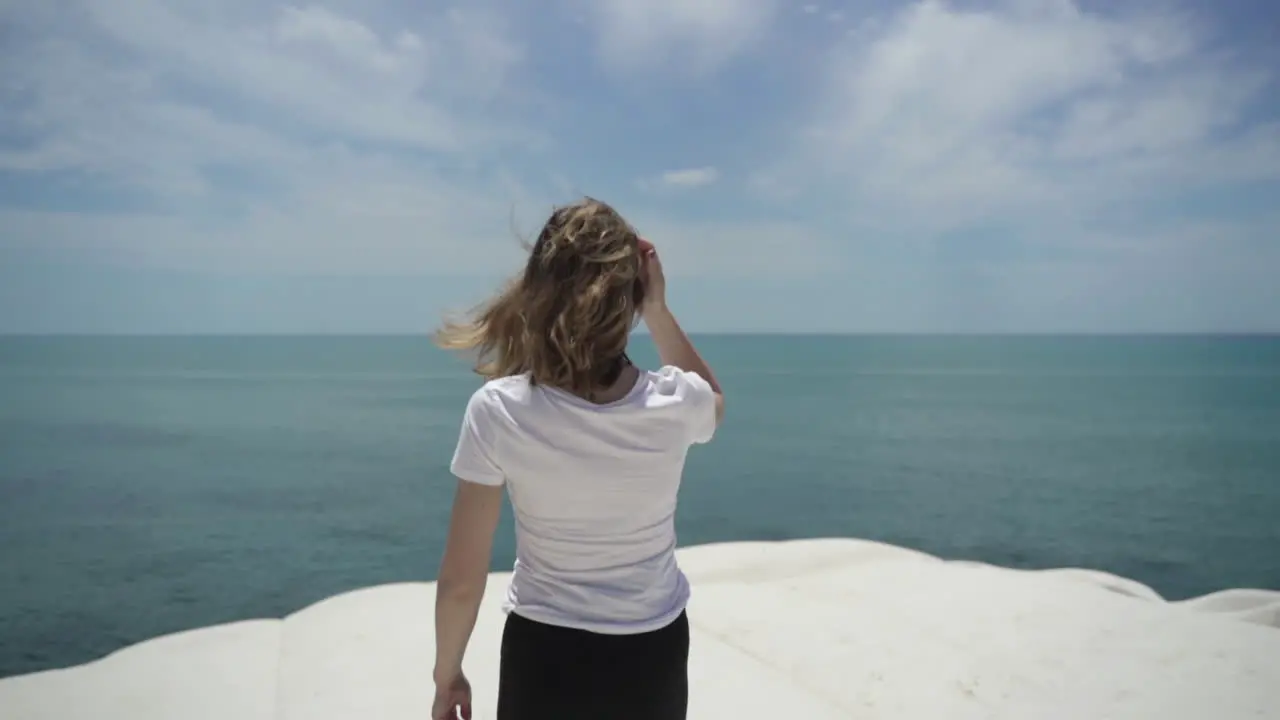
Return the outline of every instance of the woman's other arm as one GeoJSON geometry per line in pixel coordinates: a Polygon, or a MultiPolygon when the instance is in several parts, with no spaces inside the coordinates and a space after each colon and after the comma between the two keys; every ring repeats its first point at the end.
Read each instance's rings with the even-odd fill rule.
{"type": "Polygon", "coordinates": [[[490,567],[493,538],[499,519],[502,500],[502,487],[459,480],[452,510],[447,541],[438,579],[435,614],[436,636],[436,655],[434,677],[437,685],[448,683],[461,675],[463,657],[475,624],[490,567]]]}
{"type": "Polygon", "coordinates": [[[665,279],[660,259],[652,243],[642,240],[641,249],[644,254],[646,284],[644,305],[642,313],[662,363],[689,372],[695,373],[709,384],[715,396],[715,412],[717,424],[722,420],[724,409],[723,391],[710,368],[700,355],[666,304],[665,291],[665,279]]]}

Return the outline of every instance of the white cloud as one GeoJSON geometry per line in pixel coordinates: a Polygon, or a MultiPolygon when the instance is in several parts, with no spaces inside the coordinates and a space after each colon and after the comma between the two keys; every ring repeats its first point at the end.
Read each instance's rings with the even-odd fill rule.
{"type": "Polygon", "coordinates": [[[419,13],[413,24],[387,17],[381,26],[364,17],[316,6],[278,7],[235,1],[212,5],[174,0],[64,0],[58,4],[0,8],[0,21],[19,29],[0,51],[0,64],[23,70],[0,83],[1,133],[19,141],[0,147],[0,171],[70,173],[86,184],[141,194],[157,212],[93,214],[0,210],[0,248],[74,246],[101,258],[168,266],[311,271],[483,271],[499,264],[504,246],[519,248],[507,225],[512,202],[524,191],[490,159],[531,139],[526,129],[508,123],[512,80],[523,53],[499,16],[476,8],[419,13]]]}
{"type": "Polygon", "coordinates": [[[709,185],[717,181],[719,177],[719,171],[714,167],[704,167],[675,170],[663,173],[661,177],[662,183],[668,186],[687,188],[694,188],[709,185]]]}
{"type": "Polygon", "coordinates": [[[431,18],[428,38],[408,30],[377,31],[359,21],[319,7],[284,8],[255,17],[249,22],[210,18],[188,4],[141,0],[91,0],[85,4],[95,25],[110,38],[147,57],[148,74],[155,79],[178,80],[208,90],[232,93],[236,100],[266,105],[267,110],[311,130],[402,144],[427,150],[455,149],[467,143],[468,124],[460,122],[444,108],[449,100],[465,98],[476,86],[491,92],[520,54],[514,46],[489,36],[495,28],[478,26],[456,11],[431,18]]]}
{"type": "Polygon", "coordinates": [[[597,29],[597,47],[603,62],[616,69],[630,71],[654,67],[681,67],[684,72],[704,73],[713,72],[746,52],[766,34],[779,8],[777,0],[581,0],[585,11],[589,13],[597,29]]]}
{"type": "Polygon", "coordinates": [[[841,259],[841,251],[826,236],[801,222],[759,221],[679,221],[642,208],[634,213],[628,212],[628,218],[644,237],[653,241],[662,255],[666,272],[673,277],[727,278],[737,277],[807,278],[841,272],[846,266],[841,259]]]}
{"type": "Polygon", "coordinates": [[[1232,65],[1203,45],[1194,23],[1171,15],[1106,16],[1084,11],[1068,0],[1010,0],[982,10],[964,9],[933,0],[915,3],[885,23],[870,24],[832,53],[823,98],[791,157],[768,174],[780,186],[805,187],[845,198],[851,211],[889,226],[941,232],[976,222],[1087,215],[1192,184],[1280,177],[1280,127],[1247,124],[1249,106],[1271,79],[1263,68],[1232,65]]]}
{"type": "Polygon", "coordinates": [[[85,213],[26,210],[0,210],[0,250],[43,251],[65,257],[127,267],[274,274],[398,274],[487,275],[512,269],[523,251],[512,227],[512,211],[521,230],[542,219],[535,214],[545,203],[529,201],[520,187],[504,186],[502,179],[458,188],[427,170],[407,167],[395,158],[361,156],[333,148],[294,166],[288,195],[251,201],[231,213],[211,215],[203,212],[142,212],[85,213]],[[343,175],[335,180],[328,175],[335,170],[343,175]]]}

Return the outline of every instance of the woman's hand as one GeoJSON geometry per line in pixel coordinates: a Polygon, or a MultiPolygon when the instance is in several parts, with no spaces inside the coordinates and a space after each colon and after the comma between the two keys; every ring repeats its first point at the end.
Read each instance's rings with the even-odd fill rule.
{"type": "Polygon", "coordinates": [[[459,672],[452,679],[445,682],[436,684],[431,713],[431,720],[471,720],[472,714],[472,699],[471,686],[463,673],[459,672]]]}
{"type": "Polygon", "coordinates": [[[642,261],[642,269],[645,286],[645,294],[644,305],[641,310],[642,316],[647,317],[655,310],[664,310],[666,306],[665,289],[665,278],[660,258],[654,245],[650,241],[640,238],[639,245],[642,261]]]}

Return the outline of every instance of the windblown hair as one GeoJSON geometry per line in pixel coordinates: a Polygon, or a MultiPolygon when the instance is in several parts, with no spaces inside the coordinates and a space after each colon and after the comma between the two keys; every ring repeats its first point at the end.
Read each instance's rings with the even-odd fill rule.
{"type": "Polygon", "coordinates": [[[555,387],[588,398],[612,385],[629,363],[625,348],[644,299],[643,266],[637,233],[613,207],[589,197],[578,202],[555,209],[536,240],[524,269],[495,296],[472,311],[469,318],[461,322],[446,321],[434,338],[439,347],[476,354],[475,372],[488,379],[528,373],[532,383],[555,387]]]}

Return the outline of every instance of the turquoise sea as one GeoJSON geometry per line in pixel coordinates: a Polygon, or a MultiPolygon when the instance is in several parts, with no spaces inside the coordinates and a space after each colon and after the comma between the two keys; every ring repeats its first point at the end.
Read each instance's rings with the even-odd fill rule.
{"type": "MultiPolygon", "coordinates": [[[[1173,599],[1238,586],[1280,588],[1280,337],[921,337],[721,335],[695,338],[727,390],[729,412],[717,440],[691,454],[677,523],[682,543],[845,535],[879,539],[941,555],[1023,567],[1086,566],[1137,578],[1173,599]]],[[[441,551],[453,481],[446,471],[464,402],[478,382],[462,362],[413,337],[0,337],[0,677],[81,662],[158,634],[245,618],[279,616],[335,593],[367,585],[433,578],[441,551]]],[[[495,568],[509,569],[513,553],[509,514],[496,553],[495,568]]],[[[653,361],[646,337],[637,336],[637,360],[653,361]]]]}

